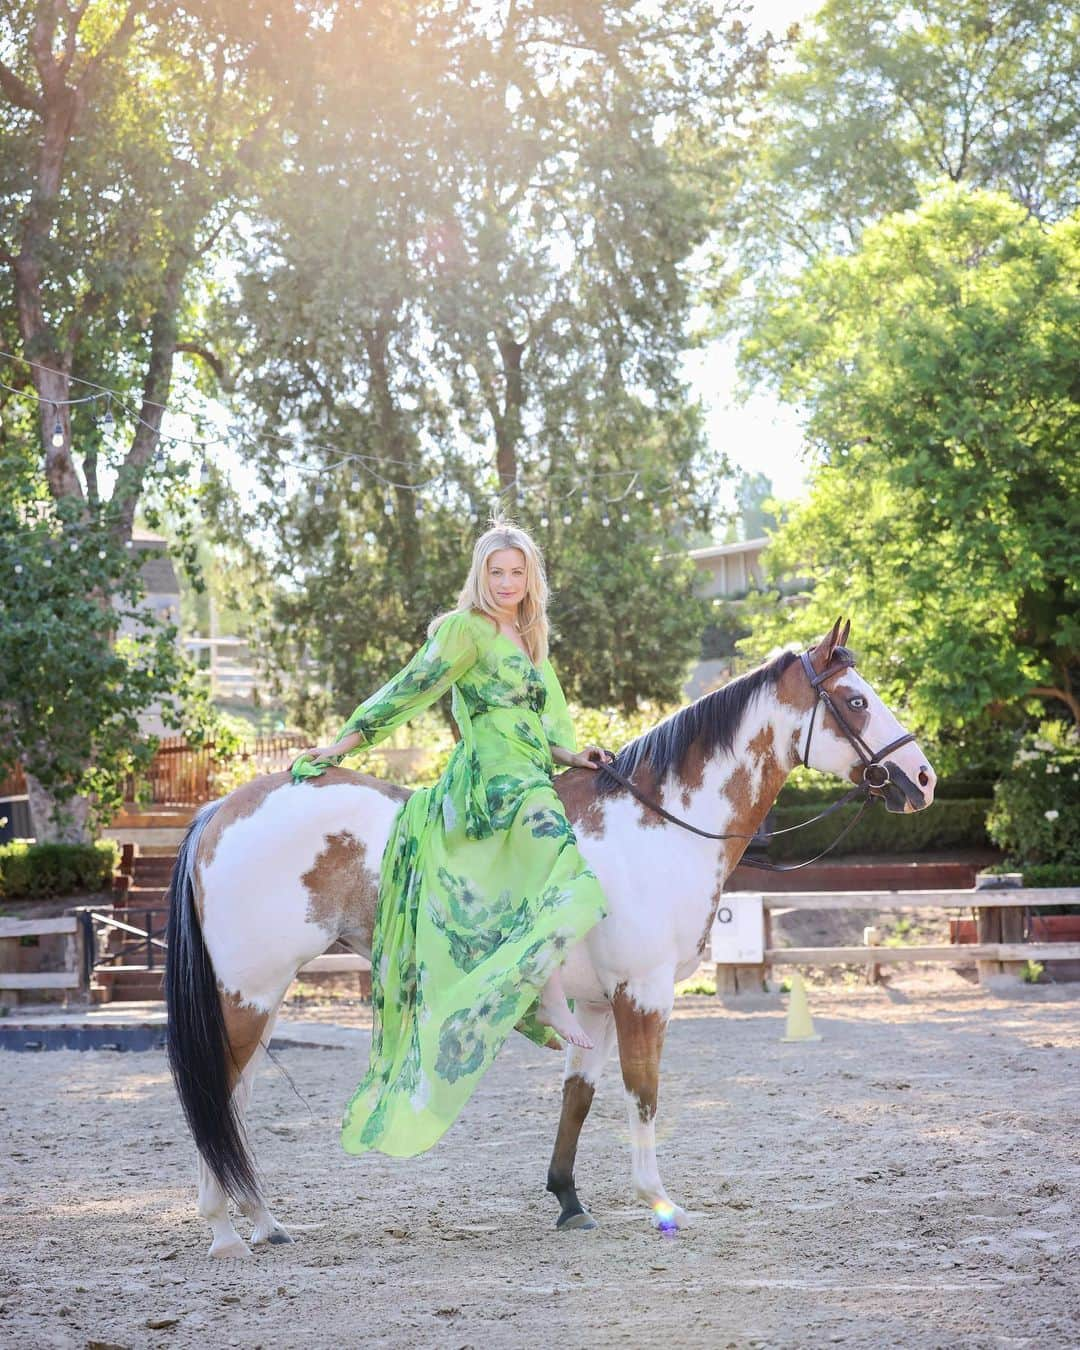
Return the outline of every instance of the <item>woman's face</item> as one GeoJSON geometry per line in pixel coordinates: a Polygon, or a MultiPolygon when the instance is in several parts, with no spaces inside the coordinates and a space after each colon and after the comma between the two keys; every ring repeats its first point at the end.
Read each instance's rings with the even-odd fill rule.
{"type": "Polygon", "coordinates": [[[487,575],[492,594],[500,608],[513,609],[526,595],[526,575],[525,558],[521,550],[514,548],[504,548],[489,555],[487,562],[487,575]]]}

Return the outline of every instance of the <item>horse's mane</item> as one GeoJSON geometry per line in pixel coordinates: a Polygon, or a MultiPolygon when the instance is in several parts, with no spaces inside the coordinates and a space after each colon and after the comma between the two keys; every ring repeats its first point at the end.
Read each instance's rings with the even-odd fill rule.
{"type": "MultiPolygon", "coordinates": [[[[707,759],[714,750],[730,751],[737,731],[751,701],[766,687],[773,687],[798,656],[788,650],[762,666],[699,698],[622,747],[615,755],[613,767],[627,778],[642,764],[647,762],[653,769],[656,782],[660,782],[673,770],[680,770],[689,747],[696,742],[707,759]]],[[[608,796],[622,786],[603,768],[596,770],[596,793],[608,796]]],[[[844,649],[837,648],[835,654],[839,659],[844,649]]]]}

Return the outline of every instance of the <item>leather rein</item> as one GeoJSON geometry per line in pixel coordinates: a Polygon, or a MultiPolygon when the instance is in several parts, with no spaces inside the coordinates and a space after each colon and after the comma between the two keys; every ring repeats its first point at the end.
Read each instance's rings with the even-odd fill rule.
{"type": "Polygon", "coordinates": [[[805,747],[800,761],[809,769],[808,756],[818,708],[823,703],[855,751],[863,767],[862,780],[823,811],[798,824],[758,835],[709,832],[678,817],[645,795],[626,777],[609,765],[601,765],[599,770],[609,774],[647,807],[676,825],[707,838],[718,840],[760,838],[766,840],[810,826],[856,800],[861,800],[859,811],[836,837],[821,853],[801,863],[786,865],[742,858],[740,865],[776,872],[799,870],[827,855],[854,828],[869,806],[882,798],[890,780],[888,767],[882,762],[885,756],[915,739],[914,733],[906,733],[875,752],[847,720],[825,686],[828,680],[854,665],[851,661],[833,662],[820,674],[815,673],[807,652],[802,652],[799,659],[812,689],[817,695],[812,708],[805,747]]]}

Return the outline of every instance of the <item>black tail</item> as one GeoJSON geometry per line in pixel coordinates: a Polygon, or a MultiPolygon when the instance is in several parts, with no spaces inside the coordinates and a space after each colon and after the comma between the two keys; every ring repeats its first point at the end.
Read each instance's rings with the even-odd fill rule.
{"type": "Polygon", "coordinates": [[[181,844],[170,882],[165,987],[167,1010],[167,1055],[180,1101],[199,1153],[227,1193],[238,1201],[258,1195],[258,1183],[243,1129],[232,1104],[228,1071],[227,1038],[217,980],[194,908],[193,873],[196,850],[204,827],[220,806],[220,800],[203,808],[192,821],[181,844]]]}

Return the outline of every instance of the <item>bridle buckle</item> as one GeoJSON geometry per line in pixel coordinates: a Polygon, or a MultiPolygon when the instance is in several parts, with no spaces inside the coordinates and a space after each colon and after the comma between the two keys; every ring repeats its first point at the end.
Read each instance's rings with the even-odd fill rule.
{"type": "Polygon", "coordinates": [[[879,791],[887,787],[891,780],[889,770],[885,764],[874,762],[865,765],[863,772],[863,783],[872,790],[879,791]]]}

